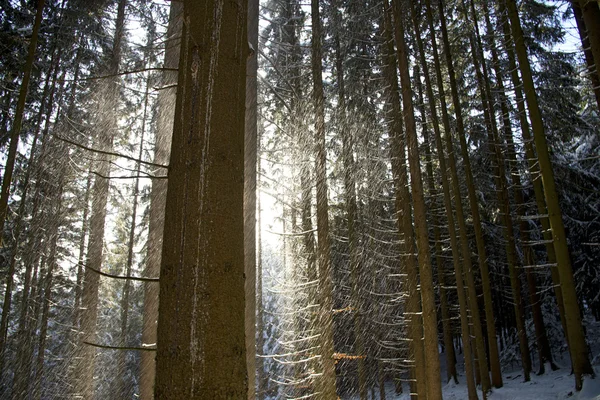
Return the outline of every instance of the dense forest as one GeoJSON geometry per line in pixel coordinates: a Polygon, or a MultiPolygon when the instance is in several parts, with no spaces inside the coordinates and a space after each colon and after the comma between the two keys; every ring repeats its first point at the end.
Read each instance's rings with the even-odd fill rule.
{"type": "Polygon", "coordinates": [[[0,0],[0,399],[363,399],[600,399],[600,370],[600,67],[600,0],[0,0]]]}

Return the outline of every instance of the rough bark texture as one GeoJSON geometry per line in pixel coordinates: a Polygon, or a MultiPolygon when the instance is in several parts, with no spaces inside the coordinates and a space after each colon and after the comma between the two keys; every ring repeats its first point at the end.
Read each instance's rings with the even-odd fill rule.
{"type": "Polygon", "coordinates": [[[248,0],[248,42],[253,49],[247,61],[246,102],[245,133],[245,151],[244,196],[244,212],[245,270],[246,280],[245,284],[246,300],[245,320],[246,328],[246,346],[248,381],[248,400],[254,400],[256,395],[256,268],[256,208],[257,188],[256,184],[257,170],[257,81],[258,55],[258,34],[259,4],[258,0],[248,0]]]}
{"type": "Polygon", "coordinates": [[[245,342],[244,233],[243,195],[244,191],[244,154],[246,67],[249,51],[247,41],[247,2],[243,0],[236,2],[222,0],[200,2],[184,0],[184,24],[179,67],[178,91],[169,172],[161,269],[155,395],[156,399],[245,399],[248,395],[245,342]]]}
{"type": "Polygon", "coordinates": [[[576,390],[581,390],[583,383],[584,375],[594,377],[595,375],[590,363],[587,343],[585,337],[575,286],[569,251],[555,184],[554,176],[536,93],[531,70],[515,0],[506,0],[511,29],[523,82],[523,87],[529,112],[535,145],[537,151],[541,175],[555,251],[563,298],[566,323],[568,327],[569,346],[575,378],[576,390]]]}

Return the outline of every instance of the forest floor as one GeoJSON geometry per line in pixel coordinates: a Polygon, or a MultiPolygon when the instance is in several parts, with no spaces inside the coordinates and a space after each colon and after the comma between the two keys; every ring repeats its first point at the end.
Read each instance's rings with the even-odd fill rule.
{"type": "MultiPolygon", "coordinates": [[[[574,391],[575,382],[569,368],[561,368],[555,371],[551,371],[548,365],[547,372],[543,375],[532,374],[530,382],[523,382],[523,375],[518,371],[503,374],[504,385],[501,389],[496,389],[488,396],[488,400],[560,400],[564,399],[577,400],[600,400],[600,375],[595,379],[589,379],[585,381],[583,389],[578,393],[574,391]]],[[[442,387],[444,400],[468,400],[466,383],[459,376],[460,384],[450,382],[442,387]]],[[[393,385],[389,383],[386,387],[386,400],[410,400],[409,393],[399,395],[395,394],[393,385]]],[[[478,390],[479,399],[483,399],[482,392],[478,390]]],[[[596,367],[596,374],[600,373],[600,369],[596,367]]]]}
{"type": "MultiPolygon", "coordinates": [[[[548,364],[545,374],[541,375],[531,374],[530,382],[524,382],[522,372],[516,370],[512,373],[503,372],[504,385],[501,389],[496,389],[488,396],[488,400],[560,400],[564,399],[577,400],[600,400],[600,368],[595,368],[597,376],[595,379],[587,379],[582,390],[578,393],[574,391],[575,383],[574,378],[568,367],[563,367],[553,372],[548,364]]],[[[464,381],[464,376],[459,376],[459,384],[451,382],[442,387],[444,400],[468,400],[466,385],[464,381]]],[[[386,387],[386,400],[410,400],[407,389],[404,394],[399,395],[395,394],[393,386],[390,382],[386,387]]],[[[480,390],[478,390],[479,399],[483,398],[480,390]]]]}

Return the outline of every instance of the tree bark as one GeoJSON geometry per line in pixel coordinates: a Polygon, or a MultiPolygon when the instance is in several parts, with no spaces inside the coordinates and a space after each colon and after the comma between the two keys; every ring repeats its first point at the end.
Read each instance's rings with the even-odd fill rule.
{"type": "Polygon", "coordinates": [[[329,233],[327,176],[326,167],[325,122],[324,100],[322,74],[322,39],[319,0],[311,0],[312,39],[311,54],[313,85],[313,100],[315,111],[315,163],[317,218],[317,252],[319,300],[320,305],[319,310],[318,325],[321,329],[320,340],[322,374],[319,380],[317,390],[324,399],[336,399],[336,380],[335,363],[333,357],[334,350],[333,333],[333,302],[332,295],[333,291],[332,268],[330,255],[331,249],[329,233]]]}
{"type": "Polygon", "coordinates": [[[162,400],[177,399],[245,399],[248,395],[245,335],[244,238],[244,153],[246,68],[249,51],[247,43],[247,1],[232,2],[222,0],[200,3],[187,0],[183,3],[184,23],[179,72],[178,90],[170,161],[161,266],[159,316],[158,320],[155,398],[162,400]]]}
{"type": "MultiPolygon", "coordinates": [[[[154,163],[168,165],[174,118],[174,110],[177,93],[177,71],[170,70],[163,72],[161,85],[166,88],[159,92],[157,103],[158,113],[155,138],[154,157],[154,163]]],[[[152,179],[152,185],[150,197],[147,254],[146,266],[144,272],[145,277],[154,278],[159,276],[160,270],[167,187],[167,181],[163,179],[152,179]]],[[[171,5],[165,45],[164,68],[174,69],[178,68],[180,53],[180,45],[183,17],[183,2],[172,1],[171,5]]],[[[159,298],[159,284],[147,281],[144,285],[144,299],[142,337],[142,345],[150,347],[155,345],[157,341],[156,333],[158,316],[159,298]]],[[[140,379],[140,400],[152,400],[154,396],[155,368],[155,354],[148,352],[142,352],[141,356],[140,379]]]]}
{"type": "Polygon", "coordinates": [[[392,28],[391,10],[387,0],[384,0],[384,6],[387,41],[387,49],[386,78],[389,87],[390,119],[390,144],[392,173],[395,185],[397,221],[401,245],[400,252],[405,262],[401,262],[399,273],[406,276],[406,280],[401,290],[409,296],[405,303],[404,318],[407,322],[407,329],[409,340],[408,359],[414,361],[409,370],[411,381],[411,398],[427,398],[427,378],[425,370],[425,361],[420,298],[418,290],[418,271],[412,221],[412,212],[410,204],[410,195],[408,187],[408,176],[406,167],[405,142],[403,131],[402,109],[400,101],[397,70],[397,61],[392,34],[398,35],[398,31],[392,28]]]}
{"type": "MultiPolygon", "coordinates": [[[[24,113],[30,78],[32,73],[39,32],[43,15],[45,0],[38,0],[35,19],[33,23],[33,30],[28,49],[28,55],[23,68],[23,76],[13,122],[10,135],[10,142],[6,162],[4,168],[4,175],[2,181],[2,186],[0,196],[0,246],[3,241],[4,224],[7,216],[8,203],[12,178],[14,169],[24,113]]],[[[4,343],[0,343],[0,352],[4,352],[4,343]]]]}
{"type": "MultiPolygon", "coordinates": [[[[465,133],[461,102],[459,96],[444,11],[444,0],[439,0],[439,9],[444,50],[449,75],[452,98],[456,117],[456,126],[467,184],[468,199],[473,219],[483,291],[485,313],[489,348],[490,352],[490,369],[492,373],[492,382],[495,387],[502,387],[502,378],[497,348],[497,341],[490,280],[487,258],[480,217],[474,185],[465,133]]],[[[485,345],[482,331],[472,266],[466,228],[465,218],[461,202],[460,189],[456,165],[454,148],[451,136],[446,134],[446,143],[453,188],[456,200],[456,212],[466,277],[469,304],[471,311],[475,333],[476,350],[483,392],[489,391],[491,387],[488,370],[487,356],[485,352],[485,345]]]]}
{"type": "Polygon", "coordinates": [[[569,251],[552,168],[543,123],[532,76],[532,72],[524,42],[523,35],[515,0],[506,0],[511,29],[523,82],[523,87],[528,107],[539,164],[553,240],[562,292],[565,311],[565,317],[568,328],[569,346],[575,378],[575,383],[576,390],[581,390],[583,383],[584,376],[587,375],[593,378],[595,374],[590,362],[587,343],[585,338],[575,286],[569,251]]]}
{"type": "Polygon", "coordinates": [[[415,228],[420,278],[424,339],[424,353],[426,366],[427,400],[442,399],[437,332],[437,324],[436,307],[433,283],[433,275],[429,253],[429,244],[426,215],[427,211],[424,200],[418,144],[410,78],[409,73],[408,51],[405,39],[404,23],[400,11],[398,0],[392,0],[395,19],[396,43],[398,51],[398,63],[402,96],[404,122],[406,137],[413,203],[415,228]]]}

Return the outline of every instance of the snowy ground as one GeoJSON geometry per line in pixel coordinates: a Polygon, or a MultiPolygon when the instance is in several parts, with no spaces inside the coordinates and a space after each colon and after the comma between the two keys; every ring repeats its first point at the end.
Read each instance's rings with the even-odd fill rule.
{"type": "MultiPolygon", "coordinates": [[[[548,368],[546,374],[539,376],[532,374],[530,382],[523,382],[522,374],[517,371],[513,374],[507,373],[503,374],[504,382],[504,387],[495,390],[489,395],[488,400],[556,400],[560,399],[583,400],[600,400],[600,377],[585,381],[583,390],[578,393],[574,392],[574,378],[570,373],[570,369],[562,368],[556,371],[552,371],[548,368]]],[[[467,387],[462,378],[461,383],[457,385],[452,382],[443,387],[443,400],[467,400],[467,387]]],[[[406,393],[399,396],[395,395],[393,387],[388,385],[386,399],[401,400],[408,400],[410,396],[406,393]]],[[[482,394],[479,390],[479,398],[483,399],[482,394]]]]}

